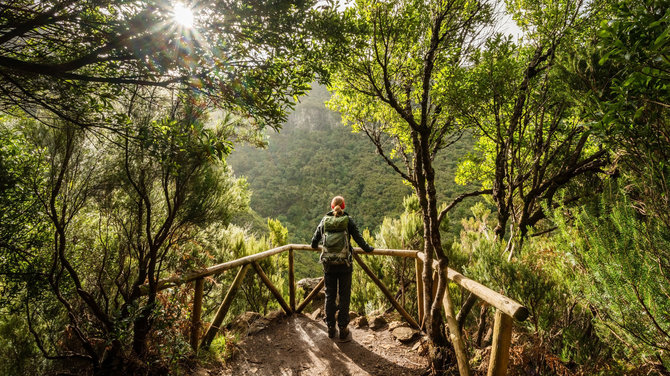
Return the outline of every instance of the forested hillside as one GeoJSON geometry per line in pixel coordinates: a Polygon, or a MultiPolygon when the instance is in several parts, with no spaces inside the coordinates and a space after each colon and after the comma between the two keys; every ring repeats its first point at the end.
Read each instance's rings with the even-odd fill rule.
{"type": "MultiPolygon", "coordinates": [[[[324,103],[331,97],[323,86],[315,85],[307,96],[303,97],[279,132],[270,131],[266,133],[267,147],[263,149],[247,145],[238,145],[227,160],[237,176],[247,179],[251,193],[250,207],[261,216],[280,220],[289,229],[289,241],[295,243],[308,243],[322,215],[329,210],[330,199],[336,195],[345,196],[348,213],[353,216],[361,229],[367,228],[373,233],[377,231],[385,217],[397,217],[402,211],[402,199],[411,192],[410,187],[397,178],[389,166],[385,164],[364,134],[352,132],[351,128],[342,125],[339,114],[327,109],[324,103]]],[[[450,200],[468,188],[456,184],[454,179],[458,163],[471,148],[474,142],[468,135],[440,156],[437,165],[441,178],[438,182],[438,195],[442,201],[450,200]]],[[[460,211],[452,213],[454,236],[460,232],[460,220],[468,210],[463,205],[460,211]]]]}

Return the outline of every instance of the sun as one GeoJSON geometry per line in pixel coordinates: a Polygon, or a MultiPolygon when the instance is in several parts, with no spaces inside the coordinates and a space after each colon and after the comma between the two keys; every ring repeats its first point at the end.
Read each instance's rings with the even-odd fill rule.
{"type": "Polygon", "coordinates": [[[181,26],[185,28],[189,28],[193,27],[194,20],[194,16],[193,11],[182,3],[179,2],[174,5],[172,14],[175,22],[181,26]]]}

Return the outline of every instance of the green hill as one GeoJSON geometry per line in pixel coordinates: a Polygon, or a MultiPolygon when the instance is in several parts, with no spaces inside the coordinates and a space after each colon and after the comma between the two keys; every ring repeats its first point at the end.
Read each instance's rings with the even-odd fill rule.
{"type": "MultiPolygon", "coordinates": [[[[246,177],[252,191],[251,208],[261,216],[279,219],[289,230],[289,242],[308,243],[321,216],[329,210],[330,199],[337,194],[345,197],[348,211],[354,218],[361,229],[367,228],[374,232],[382,222],[383,218],[398,216],[402,211],[402,198],[413,192],[376,152],[374,147],[365,135],[355,133],[340,123],[339,115],[325,108],[324,103],[330,96],[326,89],[317,86],[296,108],[280,132],[268,133],[268,146],[266,150],[244,145],[237,147],[228,160],[236,175],[246,177]]],[[[453,183],[453,177],[458,160],[473,143],[469,139],[460,142],[444,152],[437,164],[439,193],[443,200],[448,200],[466,189],[453,183]]],[[[460,217],[457,212],[452,218],[460,217]]]]}

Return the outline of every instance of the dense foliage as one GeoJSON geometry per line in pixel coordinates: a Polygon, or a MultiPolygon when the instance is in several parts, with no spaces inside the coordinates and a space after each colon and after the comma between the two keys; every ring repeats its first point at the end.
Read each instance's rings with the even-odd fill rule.
{"type": "Polygon", "coordinates": [[[234,1],[220,1],[198,4],[192,9],[194,21],[192,27],[180,24],[175,18],[175,4],[168,2],[115,0],[95,1],[61,1],[39,2],[21,0],[0,3],[0,110],[18,114],[27,113],[48,122],[53,116],[81,126],[115,127],[121,124],[113,116],[113,106],[116,99],[132,93],[137,86],[177,88],[205,93],[215,105],[261,125],[278,126],[297,95],[303,94],[316,69],[320,71],[318,61],[329,53],[306,41],[323,35],[323,30],[337,30],[337,16],[325,6],[317,9],[312,1],[278,1],[250,4],[234,1]]]}
{"type": "MultiPolygon", "coordinates": [[[[383,159],[401,179],[410,185],[418,199],[422,214],[424,238],[423,251],[427,258],[423,272],[422,308],[426,316],[426,329],[432,346],[439,349],[432,361],[432,369],[443,369],[446,357],[445,347],[447,340],[442,329],[442,298],[446,290],[446,281],[439,272],[435,281],[432,260],[438,260],[441,269],[449,262],[442,245],[440,226],[447,213],[462,197],[453,199],[452,203],[443,207],[437,194],[436,181],[439,174],[435,161],[439,154],[450,147],[465,133],[464,124],[455,115],[441,89],[450,85],[454,69],[465,63],[482,30],[491,24],[492,5],[486,1],[451,0],[437,1],[396,0],[382,1],[368,1],[360,0],[344,13],[358,28],[349,41],[351,51],[332,66],[334,95],[328,105],[342,114],[344,123],[365,134],[383,159]]],[[[488,190],[468,192],[467,196],[484,195],[488,190]]],[[[451,333],[458,339],[460,333],[451,333]]]]}
{"type": "MultiPolygon", "coordinates": [[[[180,269],[198,265],[183,257],[185,247],[208,226],[225,226],[234,214],[247,207],[248,197],[243,181],[233,178],[224,161],[235,139],[254,139],[256,129],[279,126],[298,95],[303,93],[318,71],[326,77],[319,60],[329,53],[323,44],[304,42],[327,37],[323,32],[342,26],[332,7],[311,2],[279,2],[255,4],[222,1],[190,8],[195,24],[179,23],[178,5],[165,2],[111,0],[102,2],[80,1],[37,2],[21,1],[0,4],[0,112],[11,115],[2,118],[1,176],[2,238],[0,245],[3,298],[3,329],[11,330],[17,314],[23,324],[14,329],[28,331],[33,339],[25,354],[39,353],[50,362],[41,364],[54,372],[90,372],[104,374],[158,372],[183,355],[184,343],[177,331],[165,332],[183,311],[183,301],[159,295],[158,281],[180,269]],[[217,111],[210,121],[207,114],[217,111]]],[[[9,368],[25,373],[37,363],[11,356],[9,368]]],[[[21,346],[8,335],[2,351],[20,353],[21,346]]],[[[271,234],[283,234],[277,224],[271,224],[271,234]]]]}
{"type": "MultiPolygon", "coordinates": [[[[378,164],[378,156],[363,135],[354,133],[349,129],[338,124],[340,118],[327,110],[324,103],[330,96],[323,87],[315,86],[308,96],[304,98],[282,128],[282,132],[269,134],[266,141],[268,146],[261,150],[248,146],[237,146],[227,160],[237,176],[245,177],[252,192],[250,206],[259,215],[278,219],[289,228],[289,242],[304,244],[309,242],[320,219],[329,209],[328,205],[332,197],[339,194],[345,196],[348,213],[353,217],[360,228],[373,230],[379,227],[386,217],[395,217],[401,213],[403,199],[411,189],[394,177],[393,171],[387,166],[378,164]]],[[[470,137],[464,137],[436,159],[436,166],[441,172],[437,182],[438,196],[443,201],[452,199],[470,188],[453,184],[457,164],[473,142],[470,137]]],[[[315,255],[298,254],[297,277],[317,277],[321,269],[314,263],[315,255]]],[[[451,213],[451,218],[457,222],[467,213],[466,207],[459,207],[451,213]]],[[[459,234],[455,227],[453,234],[459,234]]]]}
{"type": "MultiPolygon", "coordinates": [[[[411,190],[399,180],[393,179],[394,174],[388,166],[380,165],[374,149],[363,135],[355,133],[339,124],[339,117],[326,109],[324,103],[330,96],[323,87],[315,86],[308,96],[303,99],[280,132],[267,135],[267,147],[261,150],[244,145],[237,146],[227,160],[237,176],[246,178],[252,193],[250,207],[262,216],[277,218],[289,228],[289,242],[308,243],[320,218],[328,209],[330,199],[339,193],[345,197],[348,211],[362,228],[377,229],[385,216],[396,216],[401,214],[403,197],[411,190]]],[[[440,156],[436,162],[441,173],[437,184],[439,197],[445,201],[463,192],[466,188],[453,184],[457,164],[471,144],[471,138],[465,137],[448,152],[440,156]]],[[[462,211],[451,215],[457,220],[466,213],[462,211]]]]}
{"type": "MultiPolygon", "coordinates": [[[[290,243],[307,243],[333,195],[341,194],[367,241],[377,248],[421,249],[481,283],[522,303],[531,311],[528,320],[515,324],[509,373],[552,375],[670,375],[670,133],[669,129],[670,11],[665,0],[525,0],[500,3],[521,28],[520,39],[488,31],[494,10],[488,1],[361,0],[339,10],[330,3],[279,1],[268,3],[221,1],[195,7],[199,28],[176,27],[169,5],[122,1],[13,2],[0,4],[0,374],[178,374],[196,359],[187,341],[193,297],[190,284],[161,289],[162,279],[290,243]],[[314,84],[315,73],[330,85],[333,94],[314,84]],[[283,132],[259,133],[266,125],[283,132]],[[298,98],[312,84],[310,96],[298,98]]],[[[454,284],[441,282],[418,294],[450,292],[474,373],[486,372],[494,310],[454,284]]],[[[412,315],[418,311],[414,260],[364,255],[363,259],[412,315]]],[[[244,278],[222,326],[249,309],[265,314],[279,305],[252,270],[244,278]]],[[[362,313],[392,311],[390,304],[360,268],[355,267],[351,308],[362,313]]],[[[203,324],[210,323],[234,278],[234,271],[205,278],[203,324]]],[[[285,253],[258,263],[287,300],[288,260],[285,253]]],[[[322,274],[313,252],[296,253],[297,278],[322,274]]],[[[438,297],[431,337],[446,339],[438,297]]],[[[224,351],[233,340],[224,330],[209,351],[224,351]]],[[[424,281],[433,282],[432,272],[425,267],[424,281]]]]}
{"type": "Polygon", "coordinates": [[[670,318],[668,314],[670,310],[670,274],[670,230],[656,217],[641,217],[629,200],[617,187],[612,187],[600,201],[571,213],[574,219],[573,226],[567,226],[563,216],[557,216],[556,221],[561,224],[561,248],[565,253],[567,279],[575,281],[575,294],[581,301],[592,305],[594,312],[594,322],[603,338],[614,345],[618,358],[635,358],[639,361],[668,363],[667,351],[670,346],[670,318]]]}

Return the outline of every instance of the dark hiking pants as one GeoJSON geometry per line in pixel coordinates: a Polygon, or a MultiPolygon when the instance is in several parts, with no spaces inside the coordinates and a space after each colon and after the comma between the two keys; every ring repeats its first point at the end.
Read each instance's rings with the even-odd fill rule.
{"type": "Polygon", "coordinates": [[[325,282],[325,305],[326,323],[330,328],[336,324],[335,314],[338,310],[337,323],[340,328],[346,327],[350,322],[349,312],[351,292],[352,270],[343,270],[341,271],[326,271],[324,276],[325,282]],[[336,301],[339,292],[339,306],[336,301]]]}

